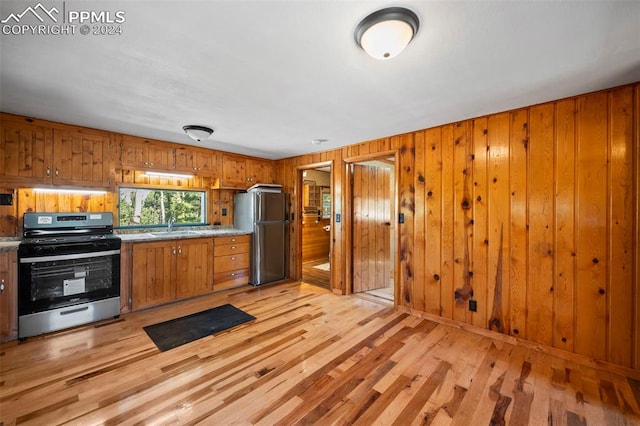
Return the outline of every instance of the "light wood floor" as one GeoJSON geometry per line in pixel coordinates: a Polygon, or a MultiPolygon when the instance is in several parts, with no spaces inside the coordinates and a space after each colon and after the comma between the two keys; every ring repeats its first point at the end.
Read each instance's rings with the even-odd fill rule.
{"type": "Polygon", "coordinates": [[[307,283],[315,285],[323,288],[330,289],[330,271],[326,271],[314,268],[314,266],[322,264],[329,262],[329,257],[308,261],[303,263],[302,268],[302,273],[303,281],[307,283]]]}
{"type": "Polygon", "coordinates": [[[306,284],[284,283],[270,286],[232,290],[160,308],[124,315],[119,321],[67,331],[0,346],[0,420],[4,425],[23,424],[45,425],[64,424],[199,424],[216,425],[239,424],[380,424],[486,425],[491,424],[615,425],[640,424],[640,380],[578,364],[398,312],[382,300],[367,296],[338,296],[320,288],[306,284]],[[257,317],[255,322],[160,354],[141,327],[226,303],[231,303],[257,317]]]}

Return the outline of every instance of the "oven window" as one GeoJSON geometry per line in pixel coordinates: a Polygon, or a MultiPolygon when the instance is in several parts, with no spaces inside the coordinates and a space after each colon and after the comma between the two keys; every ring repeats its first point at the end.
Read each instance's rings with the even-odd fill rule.
{"type": "Polygon", "coordinates": [[[83,295],[101,290],[107,290],[113,288],[113,273],[112,269],[113,259],[109,256],[96,257],[67,260],[38,262],[30,264],[31,290],[31,301],[59,299],[68,296],[83,295]]]}
{"type": "Polygon", "coordinates": [[[206,223],[206,191],[198,191],[140,188],[128,188],[119,188],[119,227],[138,226],[163,226],[168,224],[170,220],[179,225],[201,225],[206,223]]]}
{"type": "Polygon", "coordinates": [[[70,253],[30,258],[21,258],[19,273],[19,295],[18,310],[20,316],[32,314],[88,302],[103,300],[120,296],[120,250],[111,250],[106,252],[70,253]]]}

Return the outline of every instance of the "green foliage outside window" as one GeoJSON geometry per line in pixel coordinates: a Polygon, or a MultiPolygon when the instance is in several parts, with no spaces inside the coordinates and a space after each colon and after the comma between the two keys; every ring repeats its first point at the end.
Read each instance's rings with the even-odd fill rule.
{"type": "Polygon", "coordinates": [[[169,220],[173,219],[176,224],[187,224],[191,225],[202,224],[206,223],[206,197],[204,191],[167,190],[163,189],[136,188],[119,188],[119,226],[123,227],[130,226],[160,226],[168,224],[169,220]]]}

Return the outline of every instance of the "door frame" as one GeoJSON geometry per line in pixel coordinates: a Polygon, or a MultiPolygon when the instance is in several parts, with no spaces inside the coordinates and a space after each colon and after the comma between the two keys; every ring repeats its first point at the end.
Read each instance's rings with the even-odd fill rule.
{"type": "Polygon", "coordinates": [[[296,166],[296,180],[294,184],[294,198],[298,217],[294,218],[295,224],[294,231],[295,243],[296,247],[294,252],[298,254],[295,264],[295,276],[302,280],[302,241],[303,183],[303,171],[326,167],[330,167],[331,196],[332,200],[331,204],[330,235],[330,254],[329,258],[330,268],[330,278],[329,285],[331,290],[334,291],[333,282],[334,268],[335,264],[333,257],[334,234],[335,230],[334,222],[335,218],[334,212],[336,211],[334,193],[335,195],[335,185],[334,160],[323,161],[325,162],[312,163],[296,166]]]}
{"type": "Polygon", "coordinates": [[[394,180],[392,200],[396,217],[390,219],[395,222],[392,238],[394,238],[396,250],[393,263],[394,271],[393,277],[394,281],[394,306],[397,306],[400,295],[400,284],[399,280],[400,274],[400,258],[397,254],[400,243],[400,235],[397,217],[399,210],[399,205],[398,200],[400,171],[399,162],[399,155],[397,150],[392,150],[363,155],[348,157],[343,160],[344,164],[344,191],[345,196],[344,205],[345,206],[343,224],[345,228],[345,245],[347,249],[347,256],[345,256],[345,294],[353,294],[353,288],[353,190],[351,170],[351,164],[368,161],[386,159],[390,157],[394,157],[394,180]]]}

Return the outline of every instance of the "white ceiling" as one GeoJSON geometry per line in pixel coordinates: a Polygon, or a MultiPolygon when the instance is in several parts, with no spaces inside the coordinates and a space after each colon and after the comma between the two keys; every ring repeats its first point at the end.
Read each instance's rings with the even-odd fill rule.
{"type": "MultiPolygon", "coordinates": [[[[619,85],[640,80],[640,1],[510,2],[470,1],[444,2],[422,1],[126,1],[40,1],[44,7],[62,10],[125,11],[122,35],[1,35],[0,109],[6,112],[181,143],[193,143],[182,131],[183,124],[207,125],[216,129],[213,137],[201,146],[275,159],[323,150],[619,85]],[[353,33],[358,21],[375,10],[391,5],[408,7],[417,13],[421,21],[419,33],[404,53],[389,61],[370,59],[354,42],[353,33]],[[316,137],[329,140],[320,146],[310,144],[316,137]]],[[[38,0],[14,2],[0,1],[1,19],[37,4],[38,0]]]]}

